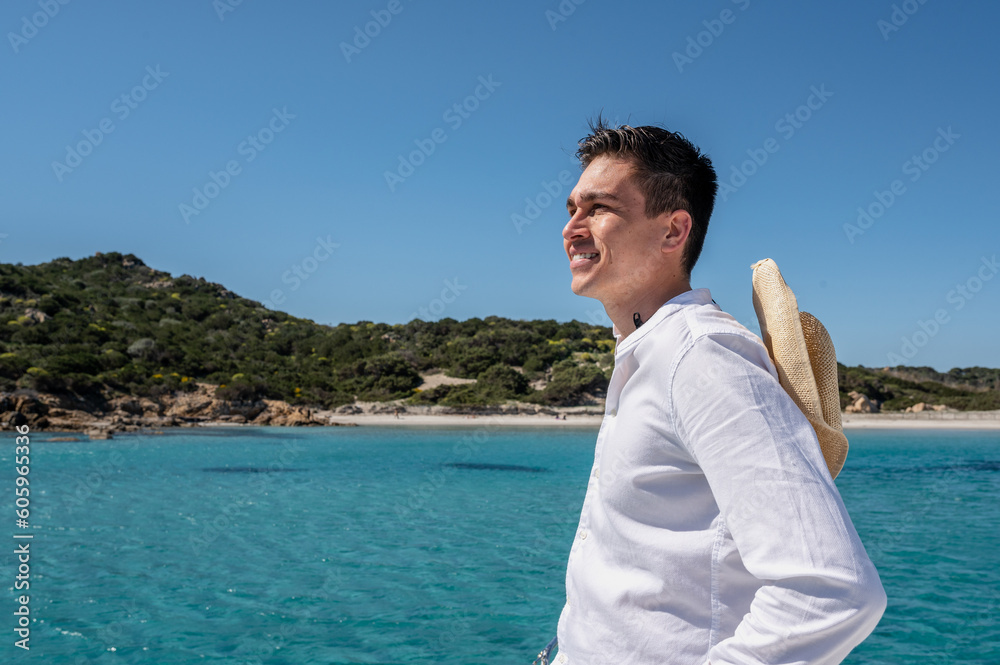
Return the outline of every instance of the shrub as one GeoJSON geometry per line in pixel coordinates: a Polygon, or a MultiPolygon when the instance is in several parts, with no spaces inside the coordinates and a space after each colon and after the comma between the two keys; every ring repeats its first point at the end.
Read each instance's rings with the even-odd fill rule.
{"type": "Polygon", "coordinates": [[[531,391],[528,379],[521,373],[505,365],[496,364],[492,366],[478,375],[474,390],[487,402],[493,403],[515,398],[526,394],[531,391]]]}
{"type": "Polygon", "coordinates": [[[156,347],[156,342],[151,338],[140,338],[128,346],[127,353],[133,357],[146,358],[152,355],[156,347]]]}
{"type": "Polygon", "coordinates": [[[598,395],[606,391],[608,384],[608,379],[600,368],[594,365],[577,366],[565,360],[554,367],[552,378],[543,391],[531,395],[528,399],[539,403],[557,406],[569,406],[577,404],[584,400],[586,394],[598,395]]]}
{"type": "Polygon", "coordinates": [[[408,396],[422,381],[420,375],[407,361],[397,354],[391,353],[357,361],[340,374],[344,381],[341,390],[357,395],[360,400],[387,400],[408,396]]]}
{"type": "Polygon", "coordinates": [[[25,358],[15,353],[5,353],[0,355],[0,376],[8,379],[15,380],[21,377],[30,366],[30,362],[25,358]]]}
{"type": "Polygon", "coordinates": [[[216,398],[223,400],[238,402],[254,402],[266,398],[268,391],[268,386],[264,382],[258,381],[247,381],[242,379],[237,382],[232,384],[223,384],[216,388],[214,394],[216,398]]]}

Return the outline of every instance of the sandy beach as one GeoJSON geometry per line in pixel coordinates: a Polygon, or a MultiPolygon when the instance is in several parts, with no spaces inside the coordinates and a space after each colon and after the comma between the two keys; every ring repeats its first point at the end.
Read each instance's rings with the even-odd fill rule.
{"type": "Polygon", "coordinates": [[[842,419],[845,430],[856,429],[977,429],[1000,430],[1000,411],[969,411],[963,412],[884,413],[871,414],[857,413],[843,414],[842,419]]]}
{"type": "MultiPolygon", "coordinates": [[[[569,428],[597,430],[603,419],[603,408],[598,405],[571,407],[547,407],[540,409],[509,404],[497,409],[497,413],[449,413],[451,409],[437,406],[389,405],[378,403],[357,403],[351,410],[306,410],[308,417],[300,422],[266,423],[252,423],[229,418],[210,418],[186,422],[179,427],[211,428],[216,427],[248,427],[281,425],[342,426],[412,428],[452,428],[475,429],[513,428],[569,428]]],[[[1000,411],[946,412],[926,412],[919,413],[842,413],[844,431],[877,429],[1000,430],[1000,411]]],[[[152,421],[139,423],[126,430],[116,429],[112,421],[92,420],[84,428],[75,423],[44,429],[55,440],[70,440],[82,433],[93,439],[109,438],[117,433],[130,431],[159,433],[177,428],[176,424],[152,421]]]]}
{"type": "Polygon", "coordinates": [[[566,414],[565,418],[548,415],[499,414],[493,415],[478,415],[474,416],[441,414],[402,414],[398,418],[393,415],[379,414],[359,414],[355,415],[337,415],[330,418],[331,424],[369,426],[436,427],[570,427],[599,428],[603,415],[566,414]]]}
{"type": "MultiPolygon", "coordinates": [[[[591,408],[589,413],[570,412],[560,412],[558,416],[549,415],[501,414],[471,416],[467,415],[402,413],[397,417],[393,414],[374,414],[366,413],[350,415],[337,414],[329,416],[331,424],[356,425],[360,426],[437,427],[557,427],[599,428],[603,416],[595,414],[591,408]]],[[[869,414],[842,414],[844,430],[861,429],[977,429],[1000,430],[1000,411],[980,412],[948,412],[869,414]]]]}

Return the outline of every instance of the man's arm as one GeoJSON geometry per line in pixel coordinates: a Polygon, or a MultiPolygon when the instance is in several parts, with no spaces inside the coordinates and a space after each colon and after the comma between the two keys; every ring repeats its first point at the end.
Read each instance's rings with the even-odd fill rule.
{"type": "Polygon", "coordinates": [[[672,417],[685,444],[702,469],[747,570],[766,584],[757,591],[749,611],[732,636],[714,645],[709,653],[712,665],[738,665],[805,662],[813,665],[838,663],[874,629],[886,606],[886,597],[876,571],[862,545],[831,478],[811,426],[766,367],[771,365],[762,346],[738,335],[722,334],[699,338],[677,365],[672,386],[672,417]]]}

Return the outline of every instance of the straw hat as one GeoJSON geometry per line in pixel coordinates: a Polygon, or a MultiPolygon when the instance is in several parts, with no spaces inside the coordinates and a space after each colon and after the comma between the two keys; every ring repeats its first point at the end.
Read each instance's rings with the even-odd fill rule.
{"type": "Polygon", "coordinates": [[[822,324],[813,316],[805,312],[799,312],[795,296],[784,281],[776,263],[768,258],[753,264],[753,303],[760,325],[763,341],[777,369],[780,383],[808,419],[816,432],[825,460],[832,477],[836,478],[844,464],[848,449],[848,441],[842,430],[838,383],[837,361],[831,338],[822,324]]]}

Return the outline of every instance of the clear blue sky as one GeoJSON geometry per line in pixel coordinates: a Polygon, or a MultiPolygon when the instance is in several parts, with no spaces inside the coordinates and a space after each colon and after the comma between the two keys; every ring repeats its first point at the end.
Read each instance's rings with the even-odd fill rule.
{"type": "Polygon", "coordinates": [[[280,309],[321,322],[407,321],[424,308],[425,318],[489,316],[607,322],[598,302],[574,296],[561,241],[565,197],[579,173],[570,156],[596,112],[629,124],[660,124],[685,134],[712,157],[721,178],[735,189],[719,199],[693,283],[711,289],[717,302],[753,329],[749,265],[763,257],[774,257],[805,308],[828,324],[843,363],[883,366],[894,352],[906,365],[999,367],[1000,278],[991,262],[1000,252],[996,188],[1000,135],[997,117],[1000,7],[993,3],[899,2],[884,2],[766,3],[760,0],[660,3],[595,0],[486,3],[397,0],[285,3],[245,0],[102,3],[15,0],[1,6],[0,261],[30,264],[109,251],[132,252],[156,269],[207,278],[253,300],[268,301],[280,289],[280,309]],[[875,214],[858,226],[859,206],[875,214]],[[544,182],[557,194],[549,205],[544,182]]]}

